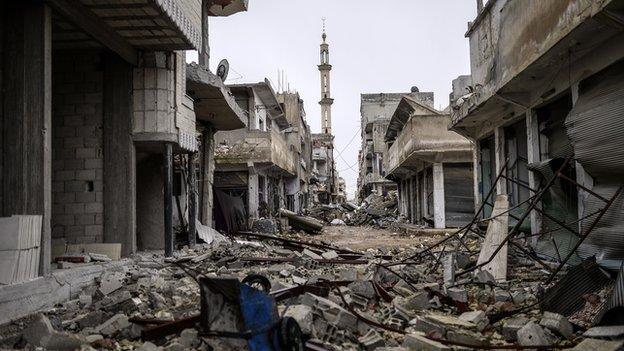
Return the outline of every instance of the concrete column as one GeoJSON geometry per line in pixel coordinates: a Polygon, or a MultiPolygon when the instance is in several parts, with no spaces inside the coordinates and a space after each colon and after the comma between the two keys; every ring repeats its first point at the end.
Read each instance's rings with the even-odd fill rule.
{"type": "Polygon", "coordinates": [[[122,255],[126,256],[136,251],[136,161],[135,148],[132,138],[133,86],[133,76],[132,67],[117,55],[111,54],[105,57],[104,102],[103,132],[104,184],[103,194],[104,206],[104,241],[108,243],[122,243],[122,255]]]}
{"type": "Polygon", "coordinates": [[[188,188],[187,192],[188,196],[188,242],[191,246],[196,244],[196,231],[197,209],[197,205],[198,201],[197,197],[197,183],[195,161],[195,157],[196,153],[188,153],[188,188]]]}
{"type": "Polygon", "coordinates": [[[163,156],[164,188],[164,232],[164,249],[166,257],[172,257],[174,249],[173,224],[173,164],[172,143],[165,143],[163,156]]]}
{"type": "Polygon", "coordinates": [[[475,215],[481,205],[482,200],[482,196],[479,185],[482,181],[481,176],[481,164],[480,143],[478,140],[474,140],[473,161],[473,185],[474,201],[475,205],[474,209],[475,215]]]}
{"type": "Polygon", "coordinates": [[[417,223],[419,219],[418,217],[420,212],[421,212],[422,203],[420,199],[421,199],[419,191],[419,184],[420,180],[418,174],[418,172],[414,177],[414,183],[415,181],[414,187],[415,191],[413,196],[415,204],[415,209],[412,221],[412,223],[417,223]]]}
{"type": "Polygon", "coordinates": [[[248,213],[249,221],[250,226],[252,219],[257,219],[258,217],[259,200],[258,195],[258,175],[253,164],[248,165],[248,205],[249,215],[248,213]]]}
{"type": "Polygon", "coordinates": [[[433,163],[433,193],[434,215],[434,224],[435,228],[445,228],[445,209],[444,186],[444,178],[443,163],[433,163]]]}
{"type": "Polygon", "coordinates": [[[199,189],[201,198],[200,207],[200,220],[204,225],[212,227],[213,209],[213,189],[215,165],[214,154],[214,129],[208,125],[204,125],[202,132],[201,159],[201,174],[200,189],[199,189]]]}
{"type": "Polygon", "coordinates": [[[428,194],[427,179],[427,172],[426,168],[424,168],[421,173],[422,174],[422,178],[421,179],[423,183],[422,189],[422,193],[420,195],[421,204],[422,212],[422,217],[427,217],[428,209],[428,203],[427,198],[428,194]]]}
{"type": "Polygon", "coordinates": [[[2,85],[3,96],[0,115],[2,122],[1,146],[2,150],[2,166],[0,173],[2,200],[2,215],[26,214],[43,216],[39,271],[40,275],[48,273],[50,264],[51,231],[50,225],[51,211],[51,11],[45,4],[30,4],[10,9],[5,8],[2,43],[2,85]]]}
{"type": "MultiPolygon", "coordinates": [[[[506,161],[505,154],[505,140],[504,131],[503,127],[497,127],[494,134],[495,138],[495,167],[497,174],[499,173],[506,161]]],[[[507,194],[507,185],[505,179],[500,179],[496,187],[497,194],[507,194]]]]}
{"type": "MultiPolygon", "coordinates": [[[[528,162],[529,164],[540,161],[540,150],[539,129],[539,125],[537,115],[534,110],[530,109],[526,113],[527,135],[527,140],[528,162]]],[[[538,233],[541,229],[542,224],[541,221],[541,217],[537,211],[532,211],[530,215],[531,225],[531,231],[533,234],[538,233]]],[[[537,189],[539,185],[539,178],[533,171],[529,171],[528,175],[529,185],[532,189],[537,189]]],[[[537,244],[538,237],[533,235],[532,240],[533,245],[537,244]]],[[[541,204],[537,204],[537,208],[541,208],[541,204]]]]}

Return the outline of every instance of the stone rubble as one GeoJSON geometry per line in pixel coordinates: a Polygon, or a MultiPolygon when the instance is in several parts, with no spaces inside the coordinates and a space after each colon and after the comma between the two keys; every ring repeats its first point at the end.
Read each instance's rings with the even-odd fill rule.
{"type": "MultiPolygon", "coordinates": [[[[327,263],[323,260],[342,260],[342,248],[295,247],[281,245],[278,241],[245,239],[214,245],[198,245],[178,251],[172,260],[155,253],[142,253],[134,256],[132,265],[106,272],[95,284],[81,290],[76,298],[23,322],[16,321],[19,331],[1,340],[0,348],[41,348],[58,350],[91,349],[146,350],[224,350],[219,338],[203,336],[198,326],[156,339],[144,339],[142,333],[149,326],[139,321],[173,321],[196,315],[200,307],[200,291],[195,279],[197,275],[244,278],[251,274],[265,276],[271,283],[271,291],[309,284],[333,283],[324,297],[308,292],[278,302],[278,312],[297,321],[305,337],[329,350],[463,350],[482,346],[533,347],[538,346],[573,347],[577,350],[598,350],[594,345],[615,350],[621,346],[624,333],[620,329],[588,331],[583,337],[584,329],[574,326],[563,315],[540,310],[536,303],[543,288],[540,283],[547,274],[530,264],[511,265],[507,282],[493,283],[484,270],[475,275],[460,275],[461,270],[474,264],[475,257],[458,252],[448,255],[452,247],[421,260],[412,259],[421,249],[369,250],[360,257],[364,264],[347,261],[343,264],[327,263]],[[526,306],[532,307],[505,317],[500,315],[526,306]],[[241,258],[257,258],[261,260],[247,261],[241,258]],[[612,337],[600,337],[606,333],[612,337]]],[[[299,241],[308,235],[294,233],[281,236],[299,241]]],[[[468,240],[469,248],[478,248],[478,240],[468,240]]]]}

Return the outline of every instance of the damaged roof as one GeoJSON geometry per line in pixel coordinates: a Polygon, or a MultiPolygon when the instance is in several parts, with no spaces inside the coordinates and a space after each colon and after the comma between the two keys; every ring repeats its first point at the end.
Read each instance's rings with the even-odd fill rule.
{"type": "Polygon", "coordinates": [[[443,115],[441,112],[431,107],[417,101],[406,95],[401,100],[390,120],[385,137],[385,141],[394,140],[412,115],[417,111],[421,111],[427,115],[443,115]]]}

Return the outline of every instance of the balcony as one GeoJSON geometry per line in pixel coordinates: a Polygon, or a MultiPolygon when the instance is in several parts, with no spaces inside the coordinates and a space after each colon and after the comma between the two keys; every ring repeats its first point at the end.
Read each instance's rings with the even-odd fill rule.
{"type": "Polygon", "coordinates": [[[227,140],[228,144],[217,146],[215,150],[215,160],[217,165],[246,165],[251,163],[269,166],[275,170],[282,173],[287,176],[293,176],[297,174],[296,163],[293,156],[283,136],[277,131],[261,131],[257,130],[249,131],[245,130],[242,133],[238,131],[228,132],[219,132],[215,138],[217,141],[222,140],[227,140]]]}
{"type": "Polygon", "coordinates": [[[621,28],[608,21],[622,11],[622,2],[617,0],[582,0],[534,1],[529,3],[525,1],[490,0],[469,28],[466,34],[470,43],[471,71],[474,90],[452,101],[451,125],[454,129],[476,137],[483,123],[508,117],[542,102],[566,89],[563,83],[578,81],[610,64],[608,55],[601,54],[601,47],[612,46],[622,42],[621,28]]]}
{"type": "Polygon", "coordinates": [[[420,104],[406,97],[401,102],[391,120],[385,139],[393,141],[384,161],[384,165],[388,175],[401,177],[412,174],[422,169],[426,163],[455,162],[472,162],[472,145],[469,140],[454,132],[446,130],[450,120],[450,116],[431,109],[426,109],[420,104]]]}

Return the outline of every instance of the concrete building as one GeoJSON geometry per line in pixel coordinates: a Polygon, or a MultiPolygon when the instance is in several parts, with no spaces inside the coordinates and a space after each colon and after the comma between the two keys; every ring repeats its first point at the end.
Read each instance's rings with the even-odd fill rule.
{"type": "Polygon", "coordinates": [[[300,97],[298,93],[286,92],[277,93],[277,98],[291,127],[284,131],[287,138],[287,144],[293,153],[293,157],[297,170],[297,176],[287,180],[285,192],[286,196],[286,208],[291,211],[298,213],[302,213],[311,204],[310,187],[310,179],[312,172],[312,138],[310,128],[307,123],[303,100],[300,97]]]}
{"type": "MultiPolygon", "coordinates": [[[[470,222],[474,214],[472,155],[473,149],[470,141],[458,134],[447,129],[450,122],[450,114],[434,109],[430,104],[415,100],[411,94],[402,98],[390,120],[384,138],[388,146],[387,156],[384,160],[384,168],[386,172],[386,178],[393,180],[398,185],[399,207],[400,213],[412,223],[421,224],[433,224],[434,228],[460,227],[470,222]]],[[[428,97],[430,93],[420,93],[428,97]]]]}
{"type": "Polygon", "coordinates": [[[291,126],[274,91],[269,82],[267,80],[257,83],[229,85],[238,105],[247,113],[247,128],[231,131],[220,131],[215,134],[215,156],[216,166],[214,176],[215,203],[213,215],[216,229],[231,231],[252,227],[254,219],[272,217],[278,210],[286,205],[286,196],[296,194],[300,161],[295,159],[295,152],[289,147],[287,134],[290,130],[291,126]]]}
{"type": "Polygon", "coordinates": [[[384,139],[389,122],[403,96],[408,95],[412,96],[415,100],[420,101],[433,108],[433,93],[419,93],[417,88],[413,86],[411,93],[381,93],[361,94],[361,104],[360,108],[361,120],[361,147],[358,160],[359,172],[357,188],[358,197],[361,201],[374,191],[379,195],[385,195],[389,191],[398,189],[396,183],[386,178],[386,170],[384,166],[384,160],[387,156],[387,146],[384,139]]]}
{"type": "MultiPolygon", "coordinates": [[[[571,156],[574,160],[560,172],[586,188],[578,188],[568,181],[558,180],[538,204],[544,214],[534,210],[530,216],[530,225],[523,229],[536,235],[531,243],[539,254],[553,258],[565,257],[577,243],[579,233],[589,230],[594,218],[590,215],[604,206],[604,202],[591,195],[587,189],[609,200],[621,184],[624,174],[624,161],[622,103],[624,96],[624,22],[622,18],[624,2],[620,0],[603,0],[522,1],[490,0],[484,5],[478,0],[478,17],[470,23],[466,35],[470,43],[471,76],[459,78],[453,82],[452,107],[452,129],[476,141],[475,174],[475,203],[486,203],[485,217],[490,215],[493,198],[484,198],[501,169],[506,179],[496,183],[496,194],[508,194],[510,206],[521,206],[513,213],[522,212],[531,196],[571,156]],[[567,229],[554,222],[553,218],[566,225],[567,229]]],[[[595,255],[599,263],[618,268],[624,247],[621,233],[623,208],[621,195],[583,243],[573,258],[595,255]]]]}
{"type": "Polygon", "coordinates": [[[312,134],[312,139],[313,151],[312,155],[313,167],[312,189],[314,202],[326,204],[336,202],[337,192],[337,183],[338,175],[335,168],[334,151],[334,138],[331,127],[331,108],[334,100],[331,96],[330,75],[332,67],[329,60],[329,45],[326,41],[327,35],[323,27],[322,42],[320,46],[320,63],[318,67],[320,73],[321,87],[321,99],[319,103],[321,106],[321,133],[317,134],[312,134]]]}

